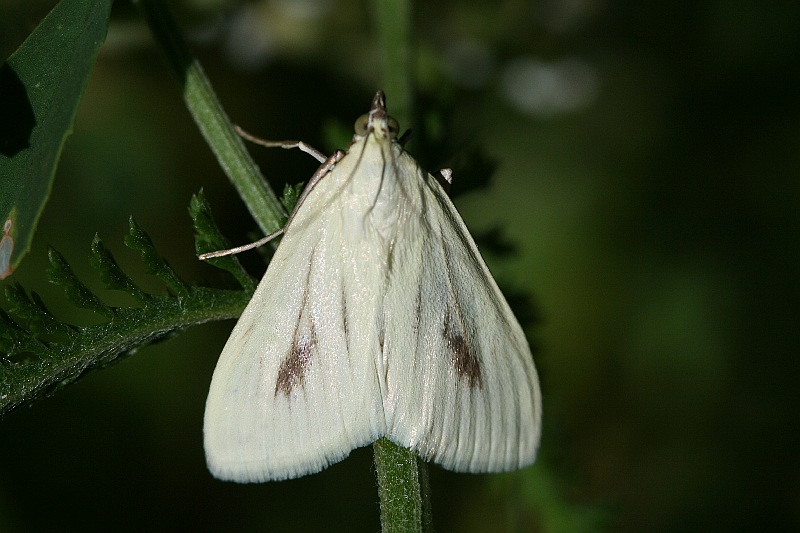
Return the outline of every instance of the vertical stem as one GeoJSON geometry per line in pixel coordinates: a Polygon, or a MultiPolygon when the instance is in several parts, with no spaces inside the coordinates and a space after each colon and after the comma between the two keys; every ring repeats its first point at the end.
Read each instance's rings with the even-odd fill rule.
{"type": "Polygon", "coordinates": [[[386,94],[390,113],[403,126],[408,127],[413,116],[414,67],[411,49],[413,40],[411,18],[411,0],[375,0],[373,7],[374,19],[382,49],[383,67],[383,89],[386,94]]]}
{"type": "MultiPolygon", "coordinates": [[[[382,438],[373,444],[381,507],[381,523],[383,533],[403,533],[431,531],[431,512],[427,465],[411,451],[382,438]]],[[[373,7],[374,19],[382,49],[383,65],[383,89],[387,96],[387,106],[390,114],[400,122],[402,128],[409,127],[413,116],[413,88],[414,71],[411,49],[412,38],[411,7],[410,0],[375,0],[373,7]]]]}
{"type": "MultiPolygon", "coordinates": [[[[160,45],[182,85],[184,100],[204,136],[253,216],[266,234],[277,230],[279,217],[285,213],[275,195],[267,185],[221,107],[200,65],[192,55],[171,14],[161,0],[138,0],[156,40],[160,45]]],[[[427,466],[410,451],[394,444],[386,439],[381,439],[374,444],[375,462],[381,502],[381,523],[384,532],[399,533],[431,531],[431,518],[427,466]]],[[[384,90],[389,96],[390,113],[402,123],[410,124],[413,106],[413,70],[411,58],[411,12],[409,0],[375,0],[375,20],[382,44],[384,67],[384,90]]]]}
{"type": "Polygon", "coordinates": [[[164,0],[138,0],[139,4],[149,25],[154,38],[167,58],[183,89],[183,98],[198,127],[253,217],[266,235],[279,229],[279,219],[286,213],[274,193],[267,184],[221,106],[199,62],[194,58],[164,0]]]}
{"type": "Polygon", "coordinates": [[[431,530],[431,517],[427,465],[412,452],[393,443],[384,437],[373,444],[381,508],[381,523],[383,533],[417,533],[431,530]]]}

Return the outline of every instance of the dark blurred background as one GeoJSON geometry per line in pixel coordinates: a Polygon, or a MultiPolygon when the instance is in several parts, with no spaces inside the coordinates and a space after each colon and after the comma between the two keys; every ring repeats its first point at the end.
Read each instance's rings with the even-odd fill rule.
{"type": "MultiPolygon", "coordinates": [[[[453,166],[457,207],[480,242],[492,270],[519,310],[535,352],[544,395],[544,430],[539,462],[529,470],[502,476],[457,475],[431,467],[434,521],[437,531],[797,531],[800,527],[798,392],[800,99],[796,79],[800,58],[800,3],[737,0],[706,2],[569,0],[488,2],[453,1],[416,3],[415,20],[419,118],[408,150],[430,169],[453,166]]],[[[194,327],[0,421],[0,531],[89,530],[378,531],[378,505],[369,447],[314,477],[248,487],[217,482],[205,470],[201,440],[203,407],[212,369],[233,322],[194,327]]],[[[143,286],[160,291],[122,241],[132,214],[182,276],[221,287],[225,277],[195,259],[187,207],[191,194],[203,188],[225,233],[235,242],[249,242],[256,228],[183,107],[178,88],[134,6],[120,0],[66,147],[33,249],[12,278],[39,292],[55,313],[70,321],[71,308],[44,276],[47,243],[61,251],[92,288],[100,286],[86,259],[95,231],[143,286]]],[[[171,3],[232,120],[265,138],[302,138],[330,154],[334,131],[348,131],[380,84],[381,61],[369,3],[350,0],[197,0],[171,3]]],[[[0,0],[0,47],[7,58],[51,7],[54,1],[0,0]]],[[[317,164],[303,153],[251,149],[274,188],[308,179],[317,164]]],[[[255,275],[264,270],[256,253],[245,259],[255,275]]]]}

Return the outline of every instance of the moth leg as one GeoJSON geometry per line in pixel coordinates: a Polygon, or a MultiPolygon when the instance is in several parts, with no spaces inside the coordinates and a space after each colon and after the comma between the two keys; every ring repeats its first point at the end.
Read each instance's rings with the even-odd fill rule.
{"type": "Polygon", "coordinates": [[[297,211],[315,185],[334,168],[335,164],[341,160],[345,154],[341,150],[337,150],[334,154],[327,158],[312,176],[298,200],[284,227],[252,243],[225,250],[221,250],[202,254],[197,257],[201,260],[205,260],[211,258],[235,254],[261,246],[267,243],[276,237],[284,233],[286,229],[291,223],[297,211]]]}
{"type": "Polygon", "coordinates": [[[284,141],[269,141],[259,138],[248,133],[236,124],[234,127],[235,131],[243,138],[261,146],[270,147],[277,147],[287,149],[297,148],[313,157],[321,163],[326,163],[326,158],[322,153],[303,141],[288,140],[284,141]]]}
{"type": "Polygon", "coordinates": [[[322,165],[315,172],[304,189],[301,195],[298,199],[294,208],[288,219],[285,227],[289,226],[298,210],[305,200],[308,195],[320,180],[333,170],[334,166],[346,155],[342,150],[336,150],[330,157],[324,160],[322,165]]]}
{"type": "Polygon", "coordinates": [[[278,236],[284,233],[285,228],[282,228],[252,243],[225,250],[221,250],[200,254],[197,259],[204,260],[212,258],[236,254],[245,251],[261,246],[278,236]]]}

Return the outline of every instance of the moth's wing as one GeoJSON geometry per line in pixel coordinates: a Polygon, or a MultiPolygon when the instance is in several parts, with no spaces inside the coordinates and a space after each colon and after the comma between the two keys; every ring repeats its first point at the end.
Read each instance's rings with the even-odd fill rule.
{"type": "Polygon", "coordinates": [[[388,438],[401,445],[412,448],[421,457],[455,471],[488,472],[512,470],[533,463],[540,438],[541,394],[531,352],[523,331],[481,257],[473,240],[452,203],[433,177],[418,168],[412,173],[409,166],[400,164],[399,168],[409,168],[406,183],[417,185],[408,187],[407,215],[396,240],[385,310],[384,360],[386,380],[385,404],[388,438]]]}
{"type": "Polygon", "coordinates": [[[341,250],[341,223],[336,221],[338,205],[333,191],[342,176],[330,175],[319,182],[294,218],[253,297],[238,321],[220,357],[212,378],[204,419],[204,444],[209,469],[216,478],[241,482],[256,482],[291,478],[315,472],[347,456],[352,449],[370,443],[386,431],[374,356],[361,349],[362,345],[348,338],[347,324],[362,320],[355,305],[347,311],[343,285],[349,276],[341,250]]]}

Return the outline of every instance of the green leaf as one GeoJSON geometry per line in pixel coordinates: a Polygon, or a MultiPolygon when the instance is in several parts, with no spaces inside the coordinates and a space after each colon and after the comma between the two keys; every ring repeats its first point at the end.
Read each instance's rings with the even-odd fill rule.
{"type": "Polygon", "coordinates": [[[104,366],[119,360],[148,344],[171,335],[189,326],[212,320],[238,317],[251,296],[248,292],[195,287],[183,299],[170,295],[153,296],[144,307],[119,308],[111,321],[86,327],[70,327],[63,339],[46,341],[29,330],[31,323],[21,318],[17,323],[4,313],[0,313],[0,347],[3,355],[0,359],[0,416],[18,407],[50,393],[78,379],[94,368],[104,366]],[[31,356],[21,361],[8,361],[14,355],[27,353],[31,356]]]}
{"type": "Polygon", "coordinates": [[[4,311],[0,308],[0,354],[4,354],[0,361],[0,382],[4,381],[5,373],[3,371],[9,364],[11,358],[23,353],[44,353],[48,348],[42,343],[29,331],[21,327],[4,311]]]}
{"type": "MultiPolygon", "coordinates": [[[[195,247],[198,254],[206,253],[230,248],[230,243],[221,233],[212,216],[210,206],[207,201],[202,190],[198,194],[193,196],[190,203],[189,212],[195,226],[195,247]]],[[[243,289],[252,292],[255,288],[257,282],[248,274],[234,255],[228,255],[205,260],[216,267],[230,272],[236,279],[243,289]]]]}
{"type": "Polygon", "coordinates": [[[157,253],[148,236],[131,219],[131,233],[126,239],[129,245],[141,251],[146,271],[159,277],[178,295],[156,295],[145,293],[122,271],[108,251],[95,236],[89,261],[98,270],[105,287],[133,294],[141,306],[109,308],[79,280],[61,255],[51,249],[49,279],[65,288],[68,299],[74,304],[100,313],[110,319],[102,323],[84,327],[67,324],[51,314],[36,293],[27,294],[19,284],[7,286],[5,292],[9,307],[7,312],[0,309],[0,416],[19,406],[30,402],[75,381],[94,368],[102,367],[118,361],[151,342],[166,338],[187,327],[208,321],[238,317],[251,297],[251,290],[227,290],[185,285],[157,253]]]}
{"type": "Polygon", "coordinates": [[[303,191],[306,182],[301,182],[293,186],[287,183],[284,187],[283,194],[280,201],[288,213],[292,213],[303,191]]]}
{"type": "Polygon", "coordinates": [[[167,262],[156,250],[149,236],[138,225],[131,216],[129,222],[130,233],[124,239],[125,244],[131,248],[140,251],[142,259],[145,265],[145,272],[154,275],[160,279],[173,291],[179,296],[184,297],[188,295],[189,287],[184,283],[167,262]]]}
{"type": "Polygon", "coordinates": [[[136,298],[139,302],[144,303],[151,297],[142,291],[121,269],[112,255],[106,248],[100,240],[98,235],[96,235],[91,245],[91,252],[89,260],[92,267],[96,269],[99,273],[101,282],[106,289],[123,291],[136,298]]]}
{"type": "Polygon", "coordinates": [[[57,163],[66,138],[70,132],[77,108],[99,49],[105,38],[112,0],[65,0],[57,4],[19,48],[0,68],[0,187],[0,223],[4,228],[0,243],[0,280],[16,269],[29,248],[35,228],[49,194],[57,163]]]}
{"type": "Polygon", "coordinates": [[[50,313],[37,293],[32,293],[29,298],[20,284],[15,284],[10,286],[6,287],[5,296],[11,305],[10,310],[14,315],[26,321],[28,329],[35,334],[68,334],[72,333],[73,328],[63,323],[50,313]]]}
{"type": "Polygon", "coordinates": [[[48,276],[51,283],[58,285],[64,288],[66,296],[69,302],[78,307],[90,310],[109,318],[113,318],[114,310],[104,303],[81,282],[61,254],[51,247],[48,252],[49,259],[51,267],[48,270],[48,276]]]}

